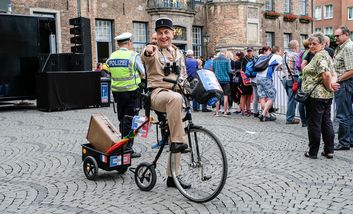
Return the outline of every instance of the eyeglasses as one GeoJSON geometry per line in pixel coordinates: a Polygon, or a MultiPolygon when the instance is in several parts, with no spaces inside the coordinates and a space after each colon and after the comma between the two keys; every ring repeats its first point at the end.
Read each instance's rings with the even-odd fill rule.
{"type": "Polygon", "coordinates": [[[335,38],[337,38],[341,36],[343,34],[338,34],[340,35],[334,35],[335,38]]]}
{"type": "Polygon", "coordinates": [[[309,46],[315,46],[319,44],[320,43],[309,43],[309,46]]]}

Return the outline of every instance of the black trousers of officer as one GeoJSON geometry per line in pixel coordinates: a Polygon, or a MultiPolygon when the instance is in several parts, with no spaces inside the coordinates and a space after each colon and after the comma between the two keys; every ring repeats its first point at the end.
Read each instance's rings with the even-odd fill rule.
{"type": "MultiPolygon", "coordinates": [[[[119,122],[119,130],[122,134],[122,137],[126,136],[131,130],[132,122],[132,118],[126,117],[124,117],[125,115],[133,117],[133,116],[138,115],[139,109],[139,99],[138,92],[136,89],[135,91],[123,92],[113,92],[114,101],[117,103],[117,114],[119,122]]],[[[133,144],[134,140],[132,138],[127,145],[127,149],[132,149],[133,144]]]]}

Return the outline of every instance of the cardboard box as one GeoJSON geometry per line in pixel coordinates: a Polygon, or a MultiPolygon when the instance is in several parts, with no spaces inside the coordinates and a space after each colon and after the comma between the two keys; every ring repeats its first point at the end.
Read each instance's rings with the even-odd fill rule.
{"type": "Polygon", "coordinates": [[[121,136],[119,131],[111,122],[105,115],[100,113],[101,114],[93,114],[91,117],[88,131],[87,135],[87,139],[93,147],[97,150],[105,153],[113,144],[121,139],[121,136]]]}

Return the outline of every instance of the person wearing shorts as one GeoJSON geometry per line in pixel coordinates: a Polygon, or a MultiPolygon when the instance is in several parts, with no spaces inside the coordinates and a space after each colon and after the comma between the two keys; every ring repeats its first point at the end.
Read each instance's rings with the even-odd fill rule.
{"type": "MultiPolygon", "coordinates": [[[[276,90],[273,83],[273,75],[274,71],[279,70],[282,64],[282,58],[280,55],[281,49],[275,45],[272,50],[273,54],[269,62],[267,69],[261,72],[258,72],[256,77],[257,79],[257,91],[259,96],[259,100],[261,105],[262,113],[259,117],[261,122],[266,121],[273,121],[277,118],[270,115],[269,110],[272,106],[276,96],[276,90]]],[[[266,46],[262,48],[264,55],[271,55],[271,48],[266,46]]]]}

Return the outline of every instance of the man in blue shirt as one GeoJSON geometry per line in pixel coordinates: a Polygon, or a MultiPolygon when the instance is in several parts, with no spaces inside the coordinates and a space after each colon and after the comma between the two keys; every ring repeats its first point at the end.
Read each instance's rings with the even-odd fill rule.
{"type": "MultiPolygon", "coordinates": [[[[232,73],[230,60],[226,58],[225,53],[226,55],[226,51],[225,50],[220,52],[218,57],[213,60],[213,65],[212,63],[213,70],[222,88],[224,97],[224,111],[223,116],[227,116],[230,115],[230,112],[227,112],[228,108],[228,97],[230,94],[230,78],[229,74],[231,74],[232,73]]],[[[219,100],[216,105],[216,111],[215,116],[219,116],[220,104],[219,100]]]]}
{"type": "MultiPolygon", "coordinates": [[[[194,54],[192,49],[191,51],[190,49],[186,51],[186,58],[185,63],[189,82],[190,81],[194,78],[195,78],[197,73],[195,72],[199,69],[197,59],[194,58],[194,54]]],[[[194,98],[193,101],[193,110],[196,112],[198,112],[200,107],[200,105],[194,98]]],[[[202,104],[202,112],[209,112],[212,110],[207,109],[207,104],[202,104]]]]}

